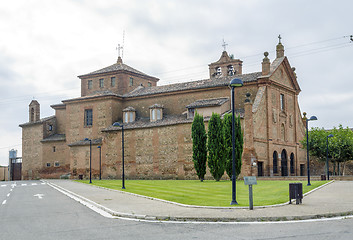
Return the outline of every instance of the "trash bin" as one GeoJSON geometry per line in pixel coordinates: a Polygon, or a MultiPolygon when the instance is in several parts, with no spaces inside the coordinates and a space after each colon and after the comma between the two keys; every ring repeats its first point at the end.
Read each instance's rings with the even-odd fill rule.
{"type": "Polygon", "coordinates": [[[289,186],[289,202],[291,205],[291,200],[294,199],[296,199],[296,204],[301,204],[302,202],[303,194],[302,187],[302,183],[290,183],[289,186]]]}
{"type": "Polygon", "coordinates": [[[321,181],[327,180],[326,179],[326,175],[322,174],[321,177],[321,181]]]}
{"type": "Polygon", "coordinates": [[[79,179],[79,180],[83,180],[83,175],[81,174],[82,175],[78,175],[79,179]]]}

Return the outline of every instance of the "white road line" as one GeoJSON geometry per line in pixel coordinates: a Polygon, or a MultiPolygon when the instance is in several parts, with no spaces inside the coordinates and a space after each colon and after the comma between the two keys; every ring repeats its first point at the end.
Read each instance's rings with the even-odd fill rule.
{"type": "Polygon", "coordinates": [[[7,196],[8,198],[10,195],[10,193],[8,193],[7,196]]]}
{"type": "Polygon", "coordinates": [[[10,191],[11,192],[14,190],[11,188],[10,191]]]}
{"type": "Polygon", "coordinates": [[[32,183],[32,186],[37,185],[37,183],[32,183]]]}
{"type": "Polygon", "coordinates": [[[27,186],[27,184],[21,184],[21,186],[27,186]]]}
{"type": "Polygon", "coordinates": [[[40,184],[45,185],[47,183],[42,183],[40,184]]]}
{"type": "Polygon", "coordinates": [[[1,187],[6,187],[8,185],[1,185],[1,187]]]}
{"type": "Polygon", "coordinates": [[[2,205],[6,204],[6,200],[5,199],[2,203],[2,205]]]}

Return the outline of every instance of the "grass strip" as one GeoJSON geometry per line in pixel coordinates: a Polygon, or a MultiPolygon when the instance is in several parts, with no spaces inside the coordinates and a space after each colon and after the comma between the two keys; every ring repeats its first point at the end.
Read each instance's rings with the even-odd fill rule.
{"type": "MultiPolygon", "coordinates": [[[[221,181],[217,182],[213,180],[206,180],[202,182],[195,180],[126,180],[125,185],[126,189],[121,189],[122,185],[122,180],[92,180],[92,185],[129,192],[141,195],[157,198],[189,205],[210,206],[216,206],[229,207],[231,200],[231,181],[221,181]]],[[[253,187],[253,196],[254,206],[264,206],[284,203],[289,200],[289,183],[300,182],[303,184],[303,194],[316,188],[328,182],[329,181],[311,181],[312,186],[307,186],[307,181],[278,181],[260,180],[253,187]]],[[[237,185],[236,198],[239,206],[249,206],[249,197],[248,186],[244,185],[244,181],[237,181],[237,185]]],[[[77,180],[80,182],[89,184],[89,180],[77,180]]]]}

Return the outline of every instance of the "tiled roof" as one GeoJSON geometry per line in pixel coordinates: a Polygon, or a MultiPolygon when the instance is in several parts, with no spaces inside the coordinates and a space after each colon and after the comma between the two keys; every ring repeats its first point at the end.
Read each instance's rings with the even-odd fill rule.
{"type": "Polygon", "coordinates": [[[21,127],[30,126],[32,125],[44,123],[44,122],[52,119],[56,117],[55,116],[51,116],[49,117],[43,118],[36,122],[29,122],[22,124],[18,125],[21,127]]]}
{"type": "MultiPolygon", "coordinates": [[[[163,116],[163,119],[151,123],[149,118],[138,118],[135,122],[129,123],[124,123],[124,129],[129,129],[146,128],[155,127],[166,126],[184,123],[192,123],[193,119],[187,119],[185,115],[176,115],[178,116],[172,115],[166,115],[168,116],[163,116]]],[[[107,128],[102,130],[103,132],[112,131],[120,131],[121,127],[110,126],[107,128]]]]}
{"type": "Polygon", "coordinates": [[[96,91],[89,94],[85,96],[74,98],[61,101],[63,102],[67,102],[79,100],[89,99],[99,97],[111,96],[122,97],[121,95],[114,93],[108,90],[104,90],[106,91],[96,91]]]}
{"type": "MultiPolygon", "coordinates": [[[[132,129],[149,128],[156,127],[169,126],[179,124],[193,123],[193,119],[189,118],[186,118],[186,115],[164,115],[162,119],[154,122],[151,122],[149,118],[137,118],[135,122],[129,123],[124,123],[124,130],[128,129],[132,129]]],[[[116,127],[111,125],[107,128],[102,130],[102,132],[117,131],[121,131],[121,127],[116,127]]],[[[236,109],[235,111],[236,115],[242,117],[240,118],[244,118],[244,109],[236,109]]],[[[204,117],[204,121],[209,121],[211,117],[204,117]]],[[[231,110],[230,110],[226,113],[231,113],[231,110]]],[[[225,112],[222,116],[223,117],[224,116],[225,112]]]]}
{"type": "Polygon", "coordinates": [[[224,104],[225,102],[229,101],[229,98],[216,98],[214,99],[206,99],[198,100],[186,106],[186,108],[190,108],[205,107],[216,106],[220,106],[224,104]]]}
{"type": "MultiPolygon", "coordinates": [[[[76,142],[69,144],[68,145],[69,147],[76,146],[85,146],[90,144],[90,142],[88,139],[87,141],[83,139],[84,140],[80,140],[76,142]]],[[[97,145],[102,144],[102,138],[97,138],[99,139],[92,139],[92,145],[97,145]]]]}
{"type": "Polygon", "coordinates": [[[118,62],[114,64],[104,68],[92,72],[87,74],[81,75],[79,77],[89,76],[92,75],[106,73],[118,71],[126,71],[141,75],[146,76],[144,77],[154,78],[157,80],[158,80],[157,78],[150,76],[129,66],[125,64],[118,62]]]}
{"type": "Polygon", "coordinates": [[[214,87],[224,86],[228,86],[230,82],[234,77],[239,78],[244,82],[250,82],[257,81],[257,78],[261,76],[261,72],[256,72],[252,73],[233,76],[228,76],[220,78],[214,78],[196,81],[186,82],[167,85],[160,86],[146,87],[139,87],[128,93],[121,95],[114,93],[108,90],[104,91],[100,91],[94,92],[86,96],[61,101],[64,102],[87,99],[98,97],[109,96],[113,96],[126,98],[133,97],[144,96],[156,94],[173,92],[178,91],[200,89],[214,87]]]}
{"type": "Polygon", "coordinates": [[[234,76],[228,76],[221,78],[214,78],[203,80],[187,82],[180,83],[167,85],[150,87],[142,88],[138,90],[123,95],[123,97],[134,97],[138,96],[151,95],[155,94],[172,92],[186,90],[199,89],[213,87],[224,86],[228,86],[231,80],[235,77],[240,78],[244,82],[250,82],[255,81],[261,76],[261,72],[254,72],[256,73],[245,74],[234,76]]]}
{"type": "Polygon", "coordinates": [[[65,134],[55,134],[53,135],[48,137],[40,141],[42,142],[46,142],[59,141],[65,141],[66,139],[66,138],[65,134]]]}

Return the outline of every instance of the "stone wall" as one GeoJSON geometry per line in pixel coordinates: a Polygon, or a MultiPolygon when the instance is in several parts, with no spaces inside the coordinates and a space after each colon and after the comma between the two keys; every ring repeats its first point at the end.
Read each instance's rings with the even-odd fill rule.
{"type": "Polygon", "coordinates": [[[142,84],[143,86],[148,87],[148,84],[151,84],[151,86],[156,86],[156,81],[135,74],[115,73],[113,74],[100,75],[85,77],[81,77],[81,96],[85,96],[93,93],[99,91],[110,91],[122,95],[133,90],[142,84]],[[115,86],[111,86],[111,78],[115,76],[115,86]],[[88,81],[92,79],[92,88],[88,90],[88,81]],[[100,79],[103,79],[104,85],[101,89],[100,85],[100,79]],[[130,85],[130,78],[132,78],[132,85],[130,85]]]}
{"type": "Polygon", "coordinates": [[[88,138],[94,139],[103,137],[101,131],[111,125],[119,119],[118,115],[122,115],[122,107],[120,101],[114,98],[108,98],[96,100],[98,99],[91,100],[72,102],[67,103],[66,108],[67,123],[66,124],[66,139],[68,144],[74,143],[83,139],[88,138]],[[85,126],[85,122],[84,118],[86,109],[92,109],[93,115],[93,122],[92,126],[85,126]]]}
{"type": "Polygon", "coordinates": [[[0,181],[8,181],[8,167],[6,166],[0,166],[0,181]]]}
{"type": "Polygon", "coordinates": [[[39,172],[41,178],[58,178],[62,175],[70,173],[69,149],[65,141],[52,141],[48,142],[42,142],[42,158],[41,169],[39,172]]]}
{"type": "MultiPolygon", "coordinates": [[[[132,130],[125,130],[124,138],[125,150],[125,172],[127,178],[134,178],[145,179],[143,178],[166,179],[176,178],[183,179],[193,179],[197,177],[194,170],[192,159],[192,151],[191,124],[178,124],[178,125],[150,128],[144,128],[132,130]]],[[[109,143],[104,146],[105,159],[103,165],[103,176],[107,178],[120,178],[122,166],[121,137],[121,131],[107,133],[103,141],[109,143]]]]}
{"type": "Polygon", "coordinates": [[[33,124],[28,126],[22,127],[22,154],[23,152],[22,161],[22,179],[36,179],[40,178],[39,171],[42,167],[42,146],[40,142],[43,138],[43,126],[40,122],[39,124],[33,124]]]}

